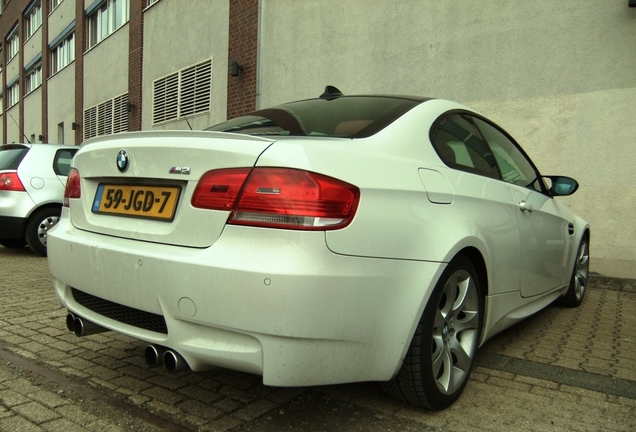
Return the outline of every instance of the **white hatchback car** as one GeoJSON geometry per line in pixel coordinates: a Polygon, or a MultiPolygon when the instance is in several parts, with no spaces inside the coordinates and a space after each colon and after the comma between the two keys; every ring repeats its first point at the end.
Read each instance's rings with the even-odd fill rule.
{"type": "Polygon", "coordinates": [[[68,309],[67,326],[79,336],[109,329],[150,343],[145,353],[148,365],[164,364],[171,372],[187,366],[196,371],[219,366],[261,375],[268,386],[300,386],[378,380],[391,395],[431,409],[442,409],[458,398],[468,379],[478,346],[498,332],[554,302],[576,307],[583,298],[588,274],[590,230],[587,223],[553,198],[574,193],[579,184],[569,177],[542,175],[506,131],[468,108],[446,100],[383,96],[344,96],[330,86],[320,98],[289,103],[236,118],[204,131],[140,132],[92,139],[80,148],[68,179],[62,218],[49,237],[49,261],[59,302],[68,309]]]}
{"type": "Polygon", "coordinates": [[[0,245],[11,248],[23,247],[28,244],[33,251],[42,256],[46,256],[47,233],[58,221],[61,211],[65,184],[73,156],[79,148],[67,145],[22,143],[0,145],[0,245]]]}

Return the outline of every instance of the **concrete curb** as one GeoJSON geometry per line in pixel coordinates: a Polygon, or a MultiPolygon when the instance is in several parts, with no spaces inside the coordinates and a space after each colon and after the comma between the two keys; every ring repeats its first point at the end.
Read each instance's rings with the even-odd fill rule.
{"type": "Polygon", "coordinates": [[[632,279],[617,278],[604,276],[599,274],[589,274],[589,286],[598,289],[605,289],[615,291],[620,291],[632,293],[636,293],[636,280],[632,279]]]}

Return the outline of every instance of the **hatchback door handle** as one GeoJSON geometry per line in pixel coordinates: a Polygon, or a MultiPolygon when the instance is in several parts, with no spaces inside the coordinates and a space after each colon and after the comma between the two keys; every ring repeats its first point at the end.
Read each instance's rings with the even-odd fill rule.
{"type": "Polygon", "coordinates": [[[531,213],[534,209],[533,205],[525,201],[521,201],[519,204],[519,206],[522,212],[526,212],[531,213]]]}

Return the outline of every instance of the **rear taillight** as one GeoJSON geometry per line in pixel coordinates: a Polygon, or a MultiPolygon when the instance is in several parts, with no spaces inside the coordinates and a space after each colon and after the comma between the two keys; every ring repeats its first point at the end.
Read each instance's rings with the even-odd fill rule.
{"type": "Polygon", "coordinates": [[[232,211],[227,223],[233,224],[279,228],[309,230],[322,230],[342,228],[350,223],[356,211],[360,195],[357,187],[333,178],[307,171],[282,168],[212,170],[204,175],[197,186],[192,199],[192,205],[199,208],[232,211]]]}
{"type": "Polygon", "coordinates": [[[75,168],[71,168],[68,176],[65,190],[64,195],[64,206],[67,207],[69,206],[69,199],[77,199],[81,197],[81,193],[80,178],[79,172],[75,168]]]}
{"type": "Polygon", "coordinates": [[[193,195],[191,202],[194,207],[215,210],[232,210],[235,201],[245,180],[251,171],[251,168],[240,168],[236,169],[225,169],[206,172],[198,183],[193,195]]]}
{"type": "Polygon", "coordinates": [[[18,176],[17,172],[9,172],[0,174],[0,190],[17,191],[25,191],[24,187],[18,176]]]}

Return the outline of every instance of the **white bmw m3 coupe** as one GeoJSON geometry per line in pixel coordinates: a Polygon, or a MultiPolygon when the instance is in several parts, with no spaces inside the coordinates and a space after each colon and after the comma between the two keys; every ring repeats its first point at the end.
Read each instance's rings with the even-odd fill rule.
{"type": "Polygon", "coordinates": [[[446,100],[399,96],[345,96],[329,85],[322,96],[260,110],[201,131],[135,132],[95,138],[83,144],[75,156],[66,187],[62,217],[48,238],[49,263],[58,300],[68,310],[67,328],[80,336],[109,329],[149,343],[144,355],[149,366],[165,365],[170,371],[222,367],[261,375],[266,386],[303,386],[378,380],[392,396],[431,409],[442,409],[455,402],[466,385],[478,347],[491,336],[556,301],[571,308],[581,304],[588,279],[590,230],[586,222],[556,200],[575,192],[579,184],[568,176],[543,176],[513,138],[500,127],[467,107],[446,100]]]}

